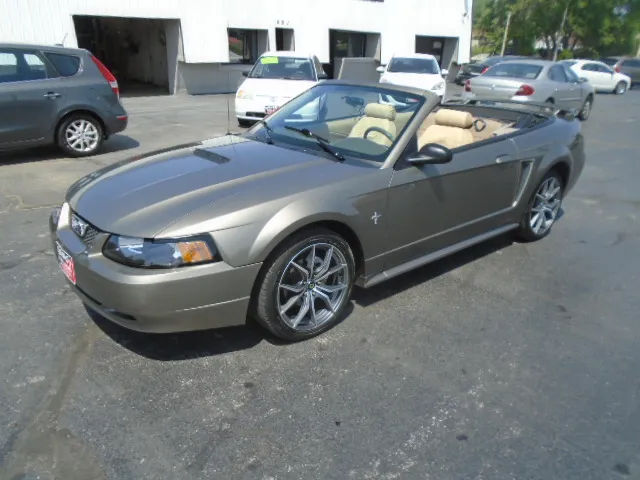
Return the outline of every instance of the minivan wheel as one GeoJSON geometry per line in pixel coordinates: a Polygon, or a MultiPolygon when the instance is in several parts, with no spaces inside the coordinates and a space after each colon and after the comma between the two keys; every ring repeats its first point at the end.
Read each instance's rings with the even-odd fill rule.
{"type": "Polygon", "coordinates": [[[554,170],[547,174],[536,188],[533,195],[528,204],[526,211],[523,216],[516,234],[519,239],[526,242],[540,240],[549,234],[556,220],[560,210],[564,192],[564,185],[562,179],[554,170]]]}
{"type": "Polygon", "coordinates": [[[263,270],[254,290],[251,309],[258,322],[279,338],[290,342],[308,339],[327,331],[341,320],[349,301],[355,277],[355,263],[353,254],[349,245],[343,238],[331,231],[323,228],[319,228],[299,233],[284,242],[264,265],[263,270]]]}
{"type": "Polygon", "coordinates": [[[618,83],[615,89],[614,93],[618,95],[622,95],[626,93],[627,89],[627,85],[626,83],[621,81],[621,82],[618,83]]]}
{"type": "Polygon", "coordinates": [[[100,122],[90,115],[84,114],[72,114],[63,121],[60,125],[57,132],[57,144],[64,152],[73,157],[83,157],[91,155],[97,152],[100,148],[104,140],[104,133],[100,122]]]}

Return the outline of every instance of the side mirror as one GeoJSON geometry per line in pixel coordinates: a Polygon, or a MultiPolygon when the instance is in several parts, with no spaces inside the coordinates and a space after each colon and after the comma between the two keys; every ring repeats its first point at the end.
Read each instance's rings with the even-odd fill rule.
{"type": "Polygon", "coordinates": [[[584,77],[580,77],[579,81],[581,82],[579,83],[588,83],[588,79],[584,77]]]}
{"type": "Polygon", "coordinates": [[[248,77],[249,73],[250,72],[244,71],[242,73],[243,78],[244,77],[248,77]]]}
{"type": "Polygon", "coordinates": [[[427,144],[422,147],[419,152],[408,157],[408,162],[414,166],[418,166],[428,164],[445,164],[451,162],[454,153],[448,148],[438,144],[430,143],[432,144],[427,144]]]}
{"type": "Polygon", "coordinates": [[[442,69],[441,72],[442,76],[445,77],[448,75],[449,71],[446,69],[442,69]]]}
{"type": "Polygon", "coordinates": [[[317,78],[318,76],[318,80],[324,80],[328,79],[328,75],[327,74],[323,72],[324,73],[318,73],[317,78]]]}
{"type": "Polygon", "coordinates": [[[385,72],[385,68],[384,66],[380,66],[376,68],[376,71],[379,73],[383,73],[385,72]]]}

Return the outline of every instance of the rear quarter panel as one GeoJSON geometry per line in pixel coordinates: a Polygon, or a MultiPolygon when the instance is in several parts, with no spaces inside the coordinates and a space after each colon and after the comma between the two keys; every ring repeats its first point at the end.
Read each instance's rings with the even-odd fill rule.
{"type": "Polygon", "coordinates": [[[585,165],[584,141],[579,120],[567,120],[560,118],[556,118],[549,124],[514,137],[513,137],[520,154],[520,158],[533,160],[534,170],[524,190],[518,210],[519,214],[523,212],[536,188],[547,173],[554,168],[564,169],[568,175],[563,179],[566,183],[565,195],[573,188],[585,165]]]}
{"type": "Polygon", "coordinates": [[[81,68],[75,76],[63,78],[65,93],[65,101],[57,116],[56,125],[66,115],[73,111],[84,110],[91,112],[101,118],[108,131],[109,127],[117,115],[125,115],[126,113],[110,86],[102,76],[96,66],[87,55],[81,55],[81,68]]]}

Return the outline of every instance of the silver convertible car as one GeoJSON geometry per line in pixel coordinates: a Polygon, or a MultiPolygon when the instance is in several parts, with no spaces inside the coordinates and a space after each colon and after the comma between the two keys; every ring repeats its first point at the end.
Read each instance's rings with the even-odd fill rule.
{"type": "Polygon", "coordinates": [[[147,332],[173,332],[241,325],[251,316],[277,336],[289,341],[306,339],[326,331],[342,319],[354,285],[368,288],[495,236],[512,232],[524,241],[535,241],[548,235],[558,215],[562,200],[579,178],[585,161],[581,124],[572,113],[510,103],[443,103],[431,93],[406,87],[328,81],[314,86],[244,133],[183,145],[120,162],[84,177],[71,186],[62,205],[53,210],[50,220],[51,237],[60,267],[77,295],[92,309],[108,319],[130,329],[147,332]],[[300,117],[310,103],[320,105],[316,118],[300,117]]]}

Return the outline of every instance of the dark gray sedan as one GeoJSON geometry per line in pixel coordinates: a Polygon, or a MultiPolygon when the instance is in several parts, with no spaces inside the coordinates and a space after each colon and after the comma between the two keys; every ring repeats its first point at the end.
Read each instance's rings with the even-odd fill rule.
{"type": "Polygon", "coordinates": [[[563,198],[575,186],[585,162],[580,122],[563,112],[517,105],[441,104],[434,94],[407,87],[326,81],[300,95],[241,135],[229,135],[121,162],[84,177],[69,188],[63,205],[53,210],[49,225],[58,263],[76,294],[91,308],[107,318],[130,329],[149,332],[173,332],[244,324],[249,314],[277,336],[294,341],[318,335],[339,322],[346,310],[353,286],[370,287],[495,236],[511,232],[524,241],[536,241],[548,235],[559,214],[563,198]],[[311,104],[322,105],[314,119],[300,116],[311,104]]]}
{"type": "Polygon", "coordinates": [[[52,144],[59,146],[68,156],[83,157],[97,153],[105,140],[110,136],[127,128],[128,116],[119,99],[119,87],[116,79],[104,64],[88,51],[52,46],[0,43],[0,151],[52,144]]]}
{"type": "Polygon", "coordinates": [[[587,120],[591,112],[595,95],[594,89],[586,79],[581,79],[568,67],[563,63],[540,60],[511,60],[499,63],[485,71],[482,75],[476,77],[466,82],[463,98],[467,99],[484,98],[511,99],[522,102],[550,103],[564,109],[573,109],[579,112],[579,119],[587,120]]]}

